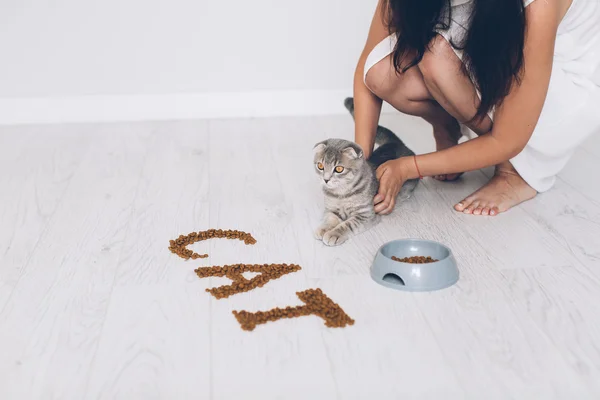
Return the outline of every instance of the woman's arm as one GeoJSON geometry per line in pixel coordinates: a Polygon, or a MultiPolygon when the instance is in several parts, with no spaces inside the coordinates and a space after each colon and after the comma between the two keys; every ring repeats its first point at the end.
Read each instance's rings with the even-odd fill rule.
{"type": "Polygon", "coordinates": [[[379,198],[385,198],[377,208],[383,213],[392,212],[397,191],[405,180],[419,178],[419,170],[423,176],[441,175],[476,170],[491,166],[507,161],[521,152],[531,137],[540,115],[547,93],[551,75],[554,51],[554,45],[561,14],[559,0],[536,1],[526,8],[527,24],[524,52],[524,68],[520,85],[515,84],[501,106],[496,109],[493,128],[490,133],[448,149],[416,157],[416,165],[413,157],[395,160],[384,164],[378,169],[378,176],[381,180],[379,198]]]}
{"type": "Polygon", "coordinates": [[[365,63],[368,56],[374,47],[386,37],[389,35],[388,30],[384,22],[384,12],[385,0],[379,0],[377,7],[372,20],[366,44],[360,57],[355,72],[354,79],[355,135],[355,141],[363,150],[365,158],[369,158],[373,150],[376,131],[380,115],[382,104],[382,100],[375,96],[366,86],[363,79],[365,63]]]}

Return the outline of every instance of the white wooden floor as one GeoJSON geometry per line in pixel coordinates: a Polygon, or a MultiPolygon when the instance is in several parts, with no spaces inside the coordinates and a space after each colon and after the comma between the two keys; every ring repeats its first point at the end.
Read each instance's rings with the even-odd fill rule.
{"type": "MultiPolygon", "coordinates": [[[[312,144],[327,137],[353,137],[351,117],[19,127],[0,127],[0,399],[303,399],[600,399],[600,135],[580,149],[551,192],[494,219],[456,214],[450,206],[487,180],[483,172],[470,173],[457,185],[425,180],[412,199],[376,228],[339,248],[327,248],[313,239],[312,232],[320,217],[322,200],[312,165],[312,144]],[[457,285],[441,292],[409,294],[382,288],[369,279],[369,266],[377,248],[386,241],[406,236],[441,240],[453,248],[460,265],[461,279],[457,285]],[[231,310],[267,310],[277,306],[300,305],[294,292],[319,287],[357,322],[346,329],[329,329],[315,316],[264,324],[251,333],[241,330],[231,310]],[[197,279],[194,267],[235,263],[298,263],[304,268],[250,292],[217,301],[203,290],[228,282],[223,279],[197,279]],[[251,232],[258,241],[254,247],[219,239],[196,244],[194,250],[210,253],[209,259],[186,262],[168,252],[168,240],[180,234],[210,228],[239,229],[251,232]]],[[[430,151],[433,142],[425,124],[413,119],[386,115],[382,123],[400,133],[417,152],[430,151]]]]}

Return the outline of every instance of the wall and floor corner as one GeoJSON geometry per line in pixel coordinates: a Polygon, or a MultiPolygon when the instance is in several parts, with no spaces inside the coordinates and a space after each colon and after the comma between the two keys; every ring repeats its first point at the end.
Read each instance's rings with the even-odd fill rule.
{"type": "Polygon", "coordinates": [[[191,0],[107,0],[100,2],[85,0],[58,0],[51,2],[36,0],[5,0],[0,5],[0,53],[4,59],[0,66],[0,124],[98,121],[277,116],[344,113],[343,98],[351,93],[354,68],[365,41],[376,0],[308,0],[301,2],[266,0],[247,1],[191,0]]]}

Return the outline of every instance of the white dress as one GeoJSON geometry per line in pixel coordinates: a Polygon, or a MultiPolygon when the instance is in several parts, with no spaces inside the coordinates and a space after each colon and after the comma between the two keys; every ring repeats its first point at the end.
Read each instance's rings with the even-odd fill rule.
{"type": "MultiPolygon", "coordinates": [[[[553,67],[548,93],[537,125],[530,140],[524,150],[510,161],[516,170],[529,185],[539,192],[546,191],[553,186],[557,174],[563,169],[578,146],[592,134],[600,132],[600,0],[574,0],[559,26],[556,40],[553,67]]],[[[437,32],[449,41],[453,39],[458,44],[467,32],[473,7],[472,0],[452,0],[452,17],[449,30],[437,32]]],[[[396,35],[391,35],[375,46],[365,62],[364,77],[371,67],[392,53],[396,43],[396,35]]],[[[462,60],[462,51],[454,49],[455,54],[462,60]]],[[[536,0],[524,0],[524,5],[527,6],[536,0]]],[[[492,111],[488,114],[492,120],[494,116],[492,111]]]]}

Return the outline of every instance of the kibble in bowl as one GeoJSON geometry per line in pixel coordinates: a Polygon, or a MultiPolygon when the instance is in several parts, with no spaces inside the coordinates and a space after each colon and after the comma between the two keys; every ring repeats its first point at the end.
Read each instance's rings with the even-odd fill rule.
{"type": "Polygon", "coordinates": [[[431,263],[439,261],[440,260],[435,259],[430,256],[415,256],[400,258],[392,255],[391,259],[395,261],[400,262],[414,264],[422,264],[431,263]]]}
{"type": "Polygon", "coordinates": [[[416,239],[401,239],[384,244],[378,251],[371,267],[371,276],[375,282],[383,286],[404,291],[429,291],[443,289],[456,283],[459,278],[459,270],[455,259],[450,249],[444,244],[428,240],[416,239]]]}

